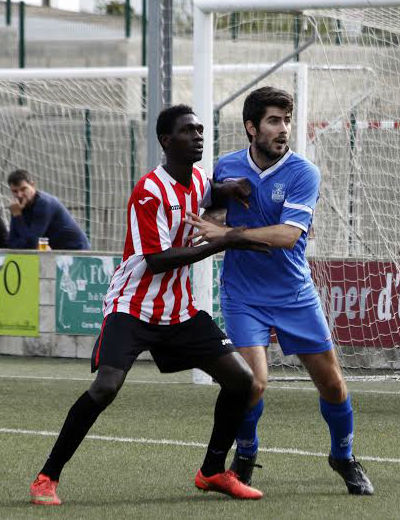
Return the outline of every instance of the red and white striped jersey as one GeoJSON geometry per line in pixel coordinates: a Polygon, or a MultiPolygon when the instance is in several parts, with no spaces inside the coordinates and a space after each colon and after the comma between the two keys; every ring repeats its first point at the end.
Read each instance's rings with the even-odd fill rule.
{"type": "Polygon", "coordinates": [[[189,267],[185,266],[154,275],[147,265],[144,255],[158,253],[173,247],[184,247],[192,245],[187,236],[192,232],[192,226],[183,223],[187,210],[199,214],[200,206],[205,206],[210,195],[211,187],[204,170],[199,167],[193,167],[191,184],[189,188],[184,187],[169,175],[161,165],[140,179],[133,191],[128,204],[128,226],[122,263],[116,268],[103,304],[104,317],[113,312],[124,312],[150,323],[164,325],[180,323],[194,316],[197,312],[192,294],[189,277],[189,267]]]}

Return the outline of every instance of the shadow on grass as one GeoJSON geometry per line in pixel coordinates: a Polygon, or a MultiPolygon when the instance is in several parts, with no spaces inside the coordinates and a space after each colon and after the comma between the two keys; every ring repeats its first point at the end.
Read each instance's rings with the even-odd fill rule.
{"type": "Polygon", "coordinates": [[[89,508],[113,506],[129,506],[133,507],[160,504],[170,505],[179,504],[187,504],[205,502],[213,502],[223,500],[234,500],[226,495],[218,493],[202,494],[190,496],[186,495],[179,497],[163,497],[141,498],[121,499],[117,498],[113,499],[106,498],[100,501],[92,498],[83,500],[64,499],[61,506],[46,506],[34,505],[29,502],[29,497],[25,500],[6,500],[0,501],[0,509],[2,512],[6,510],[12,510],[16,508],[27,508],[31,510],[64,510],[70,507],[76,507],[89,508]]]}

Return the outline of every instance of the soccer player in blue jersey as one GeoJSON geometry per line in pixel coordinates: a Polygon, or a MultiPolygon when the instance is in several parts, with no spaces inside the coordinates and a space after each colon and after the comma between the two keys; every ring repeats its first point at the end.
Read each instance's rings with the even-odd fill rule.
{"type": "Polygon", "coordinates": [[[226,229],[192,214],[188,220],[198,228],[197,237],[209,242],[219,239],[228,228],[245,226],[241,233],[244,246],[249,239],[269,246],[270,254],[248,250],[228,249],[225,254],[221,276],[221,305],[228,335],[254,372],[257,385],[257,390],[237,437],[237,449],[232,466],[243,482],[250,483],[258,449],[257,425],[263,410],[263,394],[267,381],[267,365],[266,348],[270,341],[270,331],[273,326],[284,355],[296,354],[309,373],[320,395],[320,407],[322,415],[329,427],[331,437],[330,466],[342,476],[350,494],[373,495],[373,486],[352,454],[353,432],[353,412],[350,397],[336,356],[331,337],[305,254],[307,239],[319,194],[320,172],[314,164],[291,150],[288,146],[292,122],[293,98],[289,93],[272,87],[262,87],[250,93],[244,102],[243,119],[250,146],[222,157],[215,166],[214,181],[219,183],[246,178],[251,188],[248,208],[232,199],[226,205],[226,229]]]}

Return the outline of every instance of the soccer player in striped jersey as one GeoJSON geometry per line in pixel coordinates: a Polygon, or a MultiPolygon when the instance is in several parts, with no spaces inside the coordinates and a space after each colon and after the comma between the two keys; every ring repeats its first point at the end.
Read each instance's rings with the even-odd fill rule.
{"type": "MultiPolygon", "coordinates": [[[[237,436],[237,450],[231,468],[237,471],[242,481],[250,484],[258,448],[257,425],[263,410],[263,394],[267,381],[267,360],[265,347],[269,344],[271,327],[275,329],[279,343],[285,355],[296,354],[309,373],[320,394],[320,409],[331,433],[331,450],[328,464],[345,479],[349,493],[369,495],[373,493],[372,485],[352,453],[353,433],[353,412],[345,381],[339,366],[328,327],[305,255],[306,243],[319,193],[320,173],[317,167],[305,158],[291,151],[288,145],[292,122],[293,98],[287,92],[270,87],[263,87],[250,93],[244,103],[243,120],[250,147],[221,157],[215,168],[214,180],[218,183],[246,178],[252,188],[248,209],[230,198],[227,203],[226,223],[228,227],[244,226],[248,228],[240,232],[244,240],[253,240],[269,246],[270,254],[246,250],[230,249],[226,251],[221,276],[221,305],[228,335],[253,370],[258,391],[255,395],[237,436]]],[[[199,232],[194,235],[211,243],[224,235],[225,231],[194,215],[187,221],[198,227],[199,232]]]]}
{"type": "Polygon", "coordinates": [[[227,187],[213,187],[203,170],[192,165],[201,159],[203,147],[203,126],[189,106],[178,105],[161,112],[157,122],[157,134],[167,160],[142,178],[135,187],[128,203],[128,228],[122,262],[115,272],[104,300],[104,321],[93,351],[91,371],[97,371],[97,377],[90,387],[71,408],[49,457],[30,489],[31,501],[39,505],[57,505],[61,503],[56,491],[61,471],[66,463],[72,456],[101,412],[114,400],[137,356],[144,350],[150,351],[161,372],[171,372],[197,367],[211,375],[221,386],[215,409],[213,430],[204,461],[195,478],[195,487],[207,491],[219,491],[235,498],[256,499],[262,498],[263,493],[242,483],[232,471],[225,471],[225,460],[247,408],[253,388],[253,374],[243,357],[233,349],[231,342],[206,313],[197,309],[191,292],[188,265],[235,245],[236,230],[229,231],[218,241],[192,248],[191,234],[194,228],[183,220],[188,211],[198,214],[200,208],[211,198],[229,196],[245,199],[249,192],[245,184],[232,183],[227,187]]]}

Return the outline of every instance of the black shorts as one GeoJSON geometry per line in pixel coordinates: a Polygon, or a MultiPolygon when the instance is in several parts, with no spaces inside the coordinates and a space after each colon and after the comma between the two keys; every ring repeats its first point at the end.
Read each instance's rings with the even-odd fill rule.
{"type": "Polygon", "coordinates": [[[175,372],[195,368],[201,368],[206,361],[234,351],[231,341],[226,336],[218,327],[207,313],[200,310],[194,317],[181,323],[172,325],[155,325],[142,321],[127,313],[111,313],[105,317],[100,334],[96,341],[92,355],[91,368],[92,372],[96,371],[100,365],[108,365],[125,371],[129,370],[140,353],[148,349],[161,372],[175,372]]]}

